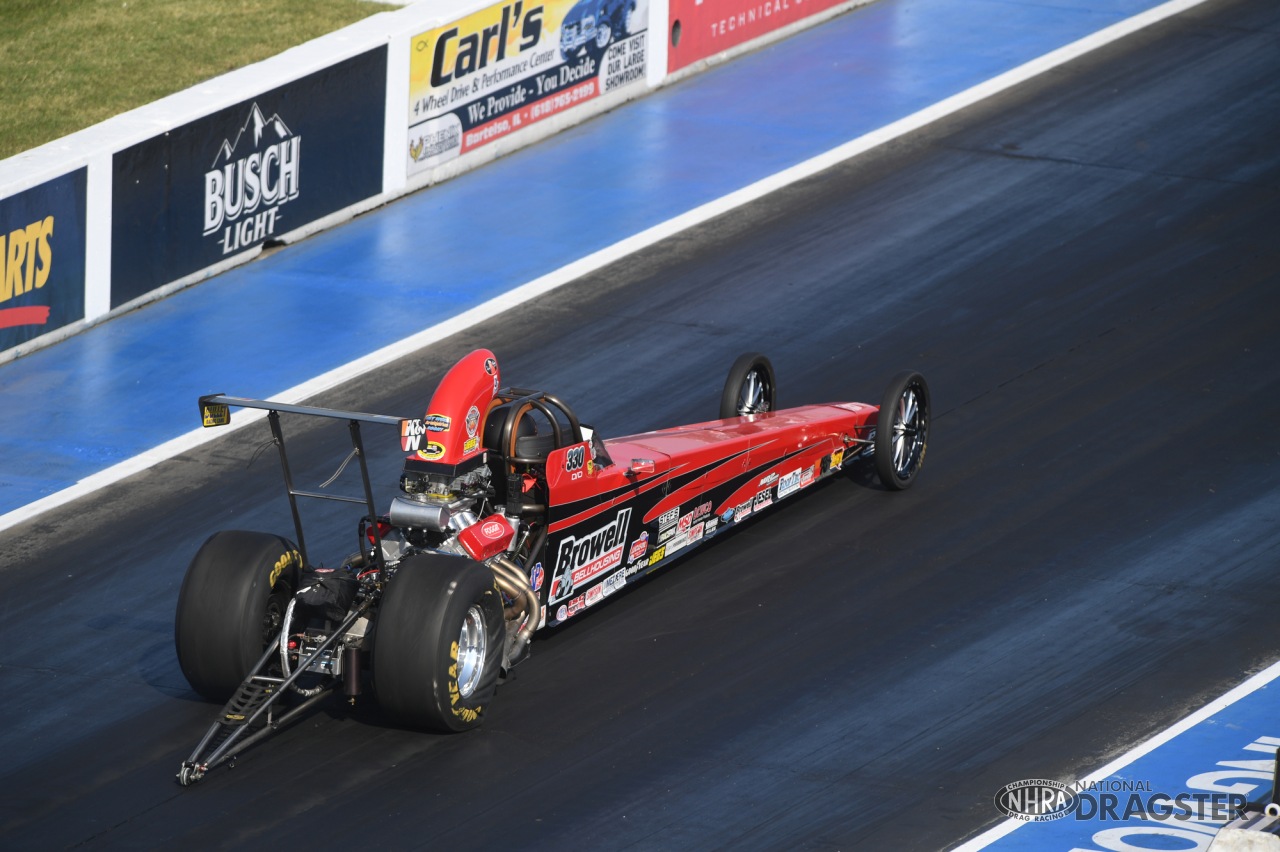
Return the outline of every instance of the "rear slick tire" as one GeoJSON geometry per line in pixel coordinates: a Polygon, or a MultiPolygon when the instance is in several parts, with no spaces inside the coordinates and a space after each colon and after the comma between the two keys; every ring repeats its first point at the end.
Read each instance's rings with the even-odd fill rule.
{"type": "Polygon", "coordinates": [[[439,554],[419,554],[403,559],[386,588],[378,613],[373,655],[374,688],[381,707],[406,726],[442,732],[458,732],[479,726],[496,692],[504,648],[505,626],[503,606],[490,569],[469,559],[439,554]]]}
{"type": "Polygon", "coordinates": [[[884,394],[879,411],[874,447],[875,466],[879,479],[886,488],[897,491],[904,490],[912,485],[924,461],[927,445],[931,407],[929,390],[924,378],[919,372],[906,371],[894,377],[884,394]]]}
{"type": "Polygon", "coordinates": [[[175,620],[175,646],[180,667],[191,686],[208,700],[222,702],[231,697],[279,631],[283,613],[296,587],[302,560],[296,546],[286,539],[269,533],[242,531],[221,531],[206,540],[188,567],[179,595],[175,620]]]}

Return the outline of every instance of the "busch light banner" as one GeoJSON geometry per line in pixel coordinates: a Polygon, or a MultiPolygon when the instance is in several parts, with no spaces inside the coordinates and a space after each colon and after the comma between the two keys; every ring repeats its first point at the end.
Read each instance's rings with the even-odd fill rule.
{"type": "Polygon", "coordinates": [[[0,200],[0,352],[84,318],[85,285],[86,168],[81,169],[0,200]]]}
{"type": "Polygon", "coordinates": [[[387,62],[385,47],[380,47],[116,153],[113,165],[112,282],[112,308],[381,192],[387,62]]]}
{"type": "Polygon", "coordinates": [[[506,0],[437,29],[414,35],[410,45],[410,90],[407,174],[414,175],[600,96],[645,82],[648,50],[648,0],[506,0]]]}

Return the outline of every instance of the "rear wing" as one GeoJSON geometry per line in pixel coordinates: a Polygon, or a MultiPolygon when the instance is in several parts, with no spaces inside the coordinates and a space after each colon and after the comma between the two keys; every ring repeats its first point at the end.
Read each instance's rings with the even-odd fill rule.
{"type": "Polygon", "coordinates": [[[230,424],[230,407],[253,408],[267,411],[273,442],[277,447],[295,528],[296,540],[304,565],[310,565],[305,544],[305,538],[296,498],[303,497],[359,504],[366,508],[374,546],[374,559],[379,570],[384,569],[379,524],[360,429],[360,423],[397,426],[402,436],[418,421],[396,416],[355,412],[214,394],[199,397],[199,405],[203,427],[216,427],[230,424]],[[280,424],[279,413],[308,415],[348,421],[352,450],[335,473],[334,478],[343,470],[353,457],[358,459],[364,493],[363,498],[298,489],[294,487],[287,456],[284,437],[280,424]]]}

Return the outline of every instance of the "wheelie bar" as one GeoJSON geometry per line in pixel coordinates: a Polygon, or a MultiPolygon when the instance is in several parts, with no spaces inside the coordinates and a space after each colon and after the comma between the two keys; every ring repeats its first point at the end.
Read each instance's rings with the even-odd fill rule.
{"type": "Polygon", "coordinates": [[[335,677],[323,684],[320,691],[278,716],[273,713],[273,707],[314,661],[335,644],[369,608],[370,600],[349,613],[345,620],[286,678],[260,674],[274,656],[281,652],[280,644],[288,639],[282,635],[270,643],[258,661],[188,758],[182,764],[176,778],[180,785],[189,786],[202,779],[207,771],[232,759],[246,749],[282,727],[326,697],[341,681],[335,677]],[[251,734],[247,734],[265,713],[266,718],[262,726],[251,734]]]}

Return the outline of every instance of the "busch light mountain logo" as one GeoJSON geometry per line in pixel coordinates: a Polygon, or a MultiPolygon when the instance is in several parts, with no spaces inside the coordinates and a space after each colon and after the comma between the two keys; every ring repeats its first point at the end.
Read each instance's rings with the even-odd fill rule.
{"type": "Polygon", "coordinates": [[[293,134],[277,113],[265,118],[255,102],[244,124],[234,136],[223,141],[210,171],[206,172],[203,215],[204,236],[216,235],[224,255],[258,243],[281,231],[280,206],[298,197],[300,189],[300,136],[293,134]]]}

